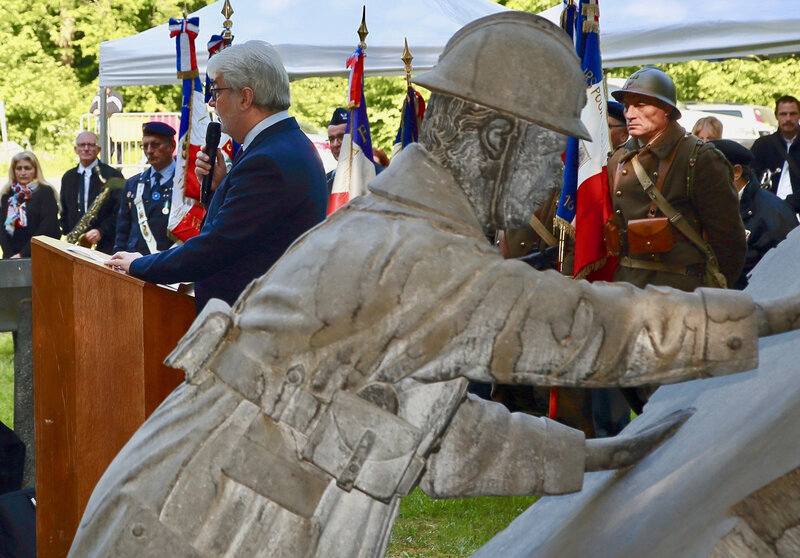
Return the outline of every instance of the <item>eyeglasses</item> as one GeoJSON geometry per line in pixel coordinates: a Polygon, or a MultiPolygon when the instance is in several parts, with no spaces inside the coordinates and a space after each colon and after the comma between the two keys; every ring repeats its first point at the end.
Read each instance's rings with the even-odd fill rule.
{"type": "Polygon", "coordinates": [[[328,142],[329,144],[333,144],[337,142],[342,143],[343,141],[343,133],[342,135],[332,136],[328,136],[328,142]]]}
{"type": "Polygon", "coordinates": [[[95,143],[80,143],[76,144],[76,147],[82,149],[89,149],[98,147],[99,146],[95,143]]]}
{"type": "Polygon", "coordinates": [[[209,97],[215,101],[217,100],[218,92],[220,91],[233,89],[230,87],[212,87],[208,89],[209,97]]]}
{"type": "Polygon", "coordinates": [[[141,147],[143,151],[146,151],[151,148],[153,149],[157,149],[164,145],[164,142],[157,141],[153,141],[153,142],[142,143],[141,147]]]}

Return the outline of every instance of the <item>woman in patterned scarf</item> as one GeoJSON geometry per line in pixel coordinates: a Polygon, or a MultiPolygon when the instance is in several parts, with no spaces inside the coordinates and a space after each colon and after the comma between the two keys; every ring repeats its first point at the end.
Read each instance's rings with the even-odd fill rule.
{"type": "Polygon", "coordinates": [[[13,156],[9,168],[9,181],[2,189],[0,200],[0,221],[3,225],[0,229],[0,245],[4,259],[26,257],[30,257],[30,239],[37,235],[45,235],[59,239],[58,210],[55,190],[45,181],[41,167],[34,153],[25,150],[13,156]]]}

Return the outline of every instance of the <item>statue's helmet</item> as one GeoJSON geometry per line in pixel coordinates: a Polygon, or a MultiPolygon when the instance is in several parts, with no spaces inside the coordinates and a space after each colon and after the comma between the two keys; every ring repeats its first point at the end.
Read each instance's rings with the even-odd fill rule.
{"type": "Polygon", "coordinates": [[[586,102],[586,80],[573,46],[562,29],[541,17],[523,12],[507,11],[480,18],[463,27],[447,43],[436,66],[431,70],[416,77],[412,81],[432,91],[460,98],[564,134],[586,139],[591,137],[579,117],[586,102]]]}
{"type": "Polygon", "coordinates": [[[670,77],[660,69],[653,67],[645,67],[633,73],[626,81],[622,88],[613,92],[612,95],[617,101],[622,102],[626,94],[633,93],[656,99],[670,106],[673,110],[671,116],[673,120],[680,118],[681,114],[677,104],[676,89],[674,83],[670,77]]]}

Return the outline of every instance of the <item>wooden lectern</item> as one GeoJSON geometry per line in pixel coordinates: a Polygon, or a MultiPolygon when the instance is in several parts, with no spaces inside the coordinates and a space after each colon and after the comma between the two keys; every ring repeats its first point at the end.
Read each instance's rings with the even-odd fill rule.
{"type": "Polygon", "coordinates": [[[163,361],[192,323],[195,313],[193,297],[109,270],[83,253],[70,252],[72,245],[46,237],[35,237],[32,242],[32,283],[37,522],[37,554],[39,558],[66,556],[92,490],[109,463],[137,429],[162,401],[184,378],[183,372],[163,366],[163,361]]]}

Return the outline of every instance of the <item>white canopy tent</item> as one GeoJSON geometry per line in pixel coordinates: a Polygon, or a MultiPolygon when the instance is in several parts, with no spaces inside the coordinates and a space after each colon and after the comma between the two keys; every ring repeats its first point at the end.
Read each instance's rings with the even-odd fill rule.
{"type": "MultiPolygon", "coordinates": [[[[279,50],[291,78],[345,74],[344,62],[356,45],[362,5],[366,6],[368,28],[366,70],[370,74],[392,75],[404,72],[400,57],[404,38],[408,38],[416,72],[432,67],[447,40],[463,25],[479,17],[506,9],[491,0],[232,0],[235,43],[257,38],[271,42],[279,50]]],[[[800,10],[791,9],[792,0],[660,0],[656,2],[635,2],[631,0],[600,0],[601,48],[605,67],[614,67],[702,59],[716,59],[756,55],[782,55],[800,52],[800,10]]],[[[177,83],[174,46],[165,23],[136,35],[102,43],[100,47],[100,86],[115,86],[177,83]]],[[[200,35],[197,41],[197,55],[200,72],[204,71],[207,58],[206,43],[210,34],[220,32],[223,20],[221,0],[192,14],[200,17],[200,35]]],[[[558,6],[541,14],[557,23],[562,8],[558,6]]]]}
{"type": "MultiPolygon", "coordinates": [[[[373,75],[396,75],[404,72],[400,58],[404,38],[408,38],[415,73],[431,68],[449,38],[467,22],[506,9],[490,0],[232,0],[234,42],[256,39],[267,40],[279,50],[291,79],[313,76],[346,75],[345,60],[355,48],[362,4],[366,9],[368,30],[366,72],[373,75]]],[[[788,7],[797,0],[659,0],[655,2],[636,2],[632,0],[600,0],[601,49],[604,67],[612,67],[703,59],[718,59],[754,55],[782,55],[800,52],[800,11],[788,7]]],[[[174,43],[165,23],[142,33],[100,44],[100,86],[177,84],[174,43]]],[[[204,73],[207,60],[206,42],[212,33],[220,33],[224,17],[220,14],[224,0],[220,0],[192,14],[200,17],[200,35],[196,42],[199,70],[204,73]]],[[[557,23],[561,12],[561,5],[540,14],[557,23]]],[[[101,106],[101,141],[106,142],[105,106],[101,106]]],[[[536,78],[531,76],[531,86],[535,86],[536,78]]]]}
{"type": "MultiPolygon", "coordinates": [[[[414,70],[430,69],[435,63],[446,42],[457,30],[470,21],[506,9],[490,0],[231,0],[234,43],[255,39],[267,40],[279,51],[291,79],[315,76],[346,75],[345,62],[358,43],[357,30],[361,22],[362,6],[366,6],[366,21],[368,30],[365,69],[368,74],[397,75],[404,73],[401,57],[405,37],[413,57],[414,70]]],[[[139,34],[101,43],[100,50],[100,86],[156,85],[177,83],[174,39],[169,38],[168,24],[164,23],[139,34]]],[[[200,18],[200,34],[196,41],[199,72],[204,73],[208,55],[206,45],[212,33],[220,33],[224,19],[221,10],[224,2],[220,0],[191,14],[200,18]]]]}
{"type": "MultiPolygon", "coordinates": [[[[796,0],[660,0],[651,2],[627,0],[600,0],[600,44],[604,67],[631,66],[702,59],[707,60],[742,57],[753,55],[785,55],[800,52],[800,12],[796,0]]],[[[555,23],[559,21],[562,6],[557,6],[539,14],[555,23]]]]}

